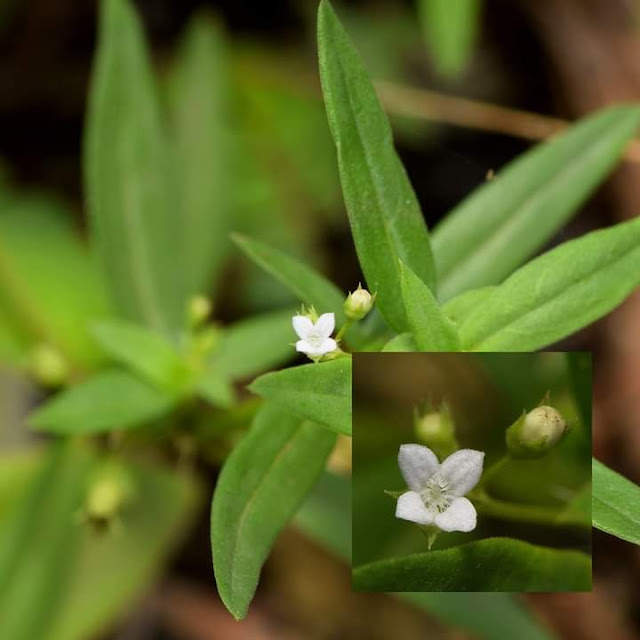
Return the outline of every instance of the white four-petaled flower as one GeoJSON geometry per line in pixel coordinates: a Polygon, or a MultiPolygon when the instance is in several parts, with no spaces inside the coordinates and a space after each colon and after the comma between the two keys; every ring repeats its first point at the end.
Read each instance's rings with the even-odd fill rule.
{"type": "Polygon", "coordinates": [[[297,315],[292,318],[292,324],[295,331],[300,339],[296,343],[296,350],[305,354],[310,357],[318,357],[324,355],[337,349],[337,344],[335,340],[330,337],[334,330],[335,326],[335,317],[334,313],[325,313],[319,316],[315,324],[309,317],[302,315],[297,315]]]}
{"type": "Polygon", "coordinates": [[[428,447],[417,444],[405,444],[400,447],[398,458],[400,470],[410,490],[398,497],[395,517],[425,525],[434,525],[444,531],[472,531],[476,525],[476,511],[472,503],[464,496],[476,486],[482,473],[484,452],[468,449],[457,450],[440,464],[436,456],[428,447]]]}

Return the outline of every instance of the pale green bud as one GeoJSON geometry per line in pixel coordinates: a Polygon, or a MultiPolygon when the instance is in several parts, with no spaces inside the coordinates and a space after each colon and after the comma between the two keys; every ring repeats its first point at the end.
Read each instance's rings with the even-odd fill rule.
{"type": "Polygon", "coordinates": [[[53,346],[43,343],[34,346],[29,355],[29,367],[32,375],[42,386],[53,387],[61,386],[68,380],[69,372],[69,367],[67,362],[61,352],[53,346]]]}
{"type": "Polygon", "coordinates": [[[375,293],[372,297],[368,290],[362,288],[360,284],[359,284],[357,289],[349,294],[344,304],[344,309],[346,316],[348,319],[357,321],[362,319],[369,313],[373,306],[375,301],[375,293]]]}
{"type": "Polygon", "coordinates": [[[212,310],[212,303],[207,297],[200,295],[196,295],[191,298],[188,303],[187,313],[188,317],[189,325],[193,328],[201,326],[207,319],[210,315],[212,310]]]}
{"type": "Polygon", "coordinates": [[[84,510],[85,518],[95,526],[107,526],[120,515],[123,509],[133,496],[133,487],[128,473],[120,464],[112,463],[106,463],[96,474],[88,490],[84,510]]]}
{"type": "Polygon", "coordinates": [[[416,436],[419,442],[427,446],[434,451],[439,458],[444,458],[448,456],[459,448],[455,435],[455,427],[449,411],[447,405],[442,405],[439,411],[430,411],[426,413],[414,412],[414,427],[416,436]]]}
{"type": "Polygon", "coordinates": [[[542,456],[559,443],[568,430],[568,425],[560,413],[553,407],[546,405],[541,405],[529,412],[524,414],[512,425],[506,431],[506,442],[510,453],[515,457],[533,458],[542,456]]]}

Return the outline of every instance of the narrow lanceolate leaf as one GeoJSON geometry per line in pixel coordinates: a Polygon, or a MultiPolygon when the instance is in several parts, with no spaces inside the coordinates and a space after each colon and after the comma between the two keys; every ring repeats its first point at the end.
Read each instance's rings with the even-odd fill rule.
{"type": "Polygon", "coordinates": [[[190,375],[189,369],[174,346],[165,336],[154,331],[131,323],[114,321],[97,324],[92,329],[93,336],[106,353],[119,363],[124,365],[153,384],[169,391],[179,391],[188,383],[190,375]]]}
{"type": "Polygon", "coordinates": [[[336,146],[343,193],[358,256],[370,290],[377,292],[377,302],[384,319],[397,331],[407,330],[407,323],[400,293],[399,259],[409,266],[431,290],[435,291],[435,276],[428,233],[415,195],[393,145],[391,129],[362,62],[328,2],[323,0],[320,5],[318,19],[318,38],[320,74],[329,124],[336,146]]]}
{"type": "Polygon", "coordinates": [[[86,381],[61,392],[31,415],[29,422],[31,426],[44,431],[62,434],[88,434],[105,432],[110,430],[131,428],[157,418],[165,414],[172,408],[175,401],[171,395],[143,382],[129,373],[118,370],[108,370],[99,373],[86,381]]]}
{"type": "Polygon", "coordinates": [[[488,286],[476,289],[472,289],[458,295],[450,300],[442,306],[442,310],[448,318],[450,318],[456,325],[460,324],[475,311],[494,290],[495,286],[488,286]]]}
{"type": "Polygon", "coordinates": [[[617,106],[605,110],[580,122],[558,137],[531,150],[498,172],[497,177],[477,190],[452,211],[434,231],[432,241],[438,273],[440,299],[448,299],[468,289],[499,283],[538,250],[575,212],[617,162],[626,145],[635,134],[640,118],[640,108],[633,106],[617,106]]]}
{"type": "Polygon", "coordinates": [[[209,15],[200,14],[193,19],[187,28],[171,78],[170,90],[173,142],[178,193],[178,211],[181,235],[180,267],[185,277],[185,285],[189,293],[210,293],[229,248],[228,163],[227,105],[228,87],[226,49],[222,29],[209,15]]]}
{"type": "Polygon", "coordinates": [[[535,591],[554,592],[591,590],[591,558],[582,552],[559,550],[538,546],[510,538],[489,538],[446,549],[377,561],[355,568],[353,572],[353,586],[356,591],[457,591],[535,591]]]}
{"type": "Polygon", "coordinates": [[[453,2],[446,0],[418,0],[418,14],[425,39],[437,70],[441,75],[450,78],[455,78],[463,71],[472,51],[479,23],[482,0],[457,0],[453,2]]]}
{"type": "Polygon", "coordinates": [[[297,309],[289,309],[282,311],[270,312],[243,320],[225,329],[215,350],[212,355],[208,366],[232,378],[245,378],[277,366],[294,356],[295,350],[291,343],[296,339],[292,327],[292,318],[296,313],[297,309]]]}
{"type": "Polygon", "coordinates": [[[262,565],[279,533],[292,517],[322,471],[335,442],[335,435],[311,422],[300,419],[268,402],[257,414],[250,432],[233,451],[227,460],[217,483],[211,510],[211,540],[215,577],[220,597],[236,619],[244,618],[256,588],[262,565]]]}
{"type": "Polygon", "coordinates": [[[595,459],[592,459],[593,492],[592,499],[592,519],[594,527],[640,546],[640,488],[622,476],[607,467],[595,459]]]}
{"type": "Polygon", "coordinates": [[[345,435],[351,435],[351,378],[352,366],[350,357],[344,357],[332,361],[299,366],[265,374],[256,379],[249,387],[253,392],[264,397],[288,411],[301,417],[313,420],[320,424],[345,435]]]}
{"type": "Polygon", "coordinates": [[[92,236],[107,275],[112,295],[120,311],[127,319],[141,322],[156,329],[177,330],[182,324],[186,294],[182,282],[182,265],[176,263],[180,234],[180,221],[176,213],[176,201],[168,146],[162,131],[156,91],[140,23],[129,0],[106,0],[102,3],[97,54],[90,92],[85,144],[85,175],[92,236]]]}
{"type": "Polygon", "coordinates": [[[396,336],[387,342],[382,349],[383,352],[413,352],[418,350],[417,346],[415,343],[414,339],[410,333],[404,333],[396,336]]]}
{"type": "Polygon", "coordinates": [[[304,303],[308,305],[313,305],[319,313],[332,312],[336,313],[336,321],[339,326],[344,320],[343,304],[345,296],[334,284],[308,266],[280,251],[260,242],[238,234],[233,234],[233,240],[251,260],[278,280],[304,303]]]}
{"type": "Polygon", "coordinates": [[[562,245],[532,261],[517,271],[484,300],[482,305],[462,324],[459,331],[464,347],[471,350],[490,351],[527,351],[541,348],[565,337],[603,316],[623,301],[640,283],[640,218],[603,230],[597,231],[562,245]]]}
{"type": "Polygon", "coordinates": [[[442,311],[430,290],[418,276],[408,267],[401,262],[400,269],[401,292],[408,322],[411,333],[417,346],[420,351],[457,351],[460,347],[460,341],[454,324],[442,311]]]}

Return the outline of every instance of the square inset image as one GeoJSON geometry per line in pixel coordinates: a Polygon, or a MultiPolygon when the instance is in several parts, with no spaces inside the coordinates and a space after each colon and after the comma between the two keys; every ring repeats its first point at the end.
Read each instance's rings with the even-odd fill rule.
{"type": "Polygon", "coordinates": [[[353,355],[353,586],[356,591],[429,592],[453,591],[566,592],[591,590],[591,355],[586,353],[358,353],[353,355]]]}

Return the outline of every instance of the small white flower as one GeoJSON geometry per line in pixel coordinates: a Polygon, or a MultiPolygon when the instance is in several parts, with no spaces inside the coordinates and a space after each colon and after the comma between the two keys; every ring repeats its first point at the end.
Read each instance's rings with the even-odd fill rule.
{"type": "Polygon", "coordinates": [[[296,351],[304,353],[310,357],[318,357],[331,352],[337,349],[337,344],[335,340],[330,337],[334,330],[335,326],[335,317],[334,313],[324,313],[319,317],[315,323],[308,317],[303,315],[297,315],[292,318],[292,324],[295,331],[300,339],[296,343],[296,351]]]}
{"type": "Polygon", "coordinates": [[[467,532],[475,529],[477,515],[473,504],[464,496],[476,486],[482,473],[484,452],[468,449],[457,450],[440,464],[436,456],[428,447],[416,444],[405,444],[400,447],[398,458],[400,470],[410,490],[398,497],[395,517],[425,525],[434,525],[444,531],[460,531],[467,532]]]}

